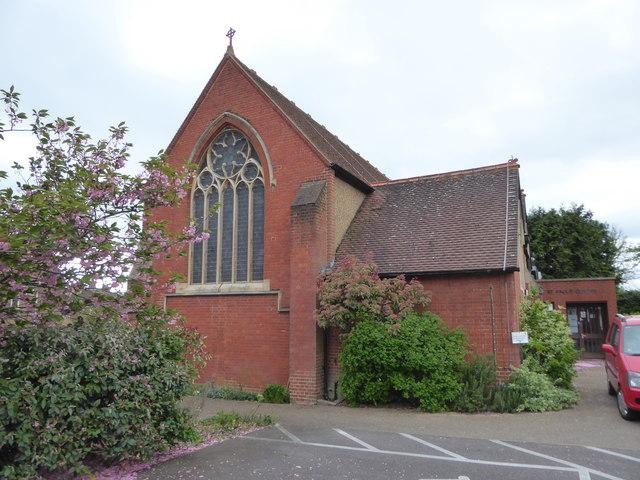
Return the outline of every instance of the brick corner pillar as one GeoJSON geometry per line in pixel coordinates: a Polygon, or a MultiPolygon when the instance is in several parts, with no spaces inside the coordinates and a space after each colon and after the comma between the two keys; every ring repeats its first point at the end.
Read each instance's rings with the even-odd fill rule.
{"type": "Polygon", "coordinates": [[[289,386],[292,403],[313,404],[322,396],[324,376],[323,371],[324,358],[322,332],[317,326],[315,313],[317,293],[317,276],[327,261],[327,234],[328,222],[326,181],[322,180],[302,183],[291,206],[291,236],[290,269],[291,292],[290,297],[289,362],[289,386]]]}

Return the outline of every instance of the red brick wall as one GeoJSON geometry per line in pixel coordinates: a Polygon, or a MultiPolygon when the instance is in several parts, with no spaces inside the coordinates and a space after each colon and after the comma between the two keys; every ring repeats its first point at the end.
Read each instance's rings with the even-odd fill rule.
{"type": "Polygon", "coordinates": [[[277,312],[277,295],[226,295],[222,296],[187,296],[167,298],[167,307],[175,309],[185,315],[190,326],[196,328],[205,338],[207,351],[212,357],[200,373],[200,381],[231,386],[249,391],[261,391],[265,385],[274,383],[286,385],[288,381],[289,314],[277,312]]]}
{"type": "Polygon", "coordinates": [[[610,324],[617,312],[617,301],[615,283],[614,278],[595,278],[591,279],[574,279],[548,280],[542,279],[537,282],[542,291],[542,296],[543,300],[554,303],[556,307],[566,313],[566,307],[568,303],[606,303],[609,322],[610,324]]]}
{"type": "MultiPolygon", "coordinates": [[[[282,292],[280,307],[288,308],[290,303],[292,262],[291,205],[299,187],[304,181],[322,179],[327,180],[326,197],[330,202],[334,197],[334,173],[260,90],[256,88],[232,60],[224,58],[217,71],[217,76],[169,153],[169,162],[176,167],[182,166],[189,158],[196,144],[214,119],[227,110],[246,119],[262,138],[271,157],[276,185],[271,187],[267,166],[263,165],[265,176],[265,201],[264,278],[270,281],[270,290],[282,292]]],[[[270,383],[288,384],[289,378],[289,314],[277,313],[277,295],[210,295],[210,296],[167,297],[167,305],[183,313],[189,324],[206,336],[206,348],[213,357],[201,373],[201,380],[237,385],[256,390],[270,383]]],[[[171,231],[181,231],[188,225],[190,214],[189,196],[178,207],[157,209],[152,212],[152,220],[166,220],[171,231]]],[[[322,247],[313,266],[324,265],[333,253],[330,247],[334,245],[335,221],[332,217],[333,209],[322,208],[322,247]]],[[[167,274],[174,272],[187,276],[188,258],[175,255],[170,260],[156,261],[154,268],[167,274]]],[[[292,349],[313,352],[314,364],[323,364],[314,326],[308,341],[291,343],[292,349]]],[[[308,275],[297,275],[294,285],[307,291],[314,289],[318,269],[308,275]]],[[[166,292],[159,288],[154,292],[155,301],[162,304],[166,292]]],[[[317,373],[313,371],[312,390],[317,391],[317,373]]],[[[219,129],[210,134],[211,140],[219,129]]],[[[259,150],[257,142],[252,143],[259,150]]]]}
{"type": "Polygon", "coordinates": [[[441,317],[446,324],[452,327],[460,327],[466,332],[472,351],[478,354],[495,354],[499,371],[503,375],[507,373],[511,365],[516,366],[520,364],[519,347],[511,344],[511,331],[519,330],[518,309],[519,287],[518,272],[513,273],[473,275],[454,275],[422,278],[420,280],[431,300],[428,309],[441,317]]]}

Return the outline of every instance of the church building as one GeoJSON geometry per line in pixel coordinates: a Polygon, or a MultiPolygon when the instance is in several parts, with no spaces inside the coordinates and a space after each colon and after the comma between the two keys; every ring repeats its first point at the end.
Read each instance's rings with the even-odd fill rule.
{"type": "Polygon", "coordinates": [[[511,333],[518,330],[518,306],[532,281],[524,200],[519,178],[519,166],[516,160],[464,170],[391,180],[238,59],[231,45],[167,148],[169,161],[177,168],[189,161],[199,166],[190,195],[177,207],[154,210],[154,220],[166,220],[169,230],[180,231],[192,223],[210,233],[209,239],[192,246],[188,256],[160,260],[154,267],[161,271],[181,273],[186,280],[171,294],[159,288],[154,294],[156,301],[185,315],[188,324],[206,337],[206,348],[211,357],[201,372],[201,381],[257,392],[272,383],[288,386],[293,402],[308,403],[336,397],[338,337],[317,327],[315,315],[318,274],[344,255],[374,259],[384,277],[402,274],[420,280],[431,300],[429,308],[449,325],[464,328],[474,353],[494,355],[501,373],[520,363],[519,347],[513,344],[511,333]]]}

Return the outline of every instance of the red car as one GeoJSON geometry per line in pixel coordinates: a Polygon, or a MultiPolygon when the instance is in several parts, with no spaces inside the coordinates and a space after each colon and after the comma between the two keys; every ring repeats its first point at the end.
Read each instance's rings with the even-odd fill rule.
{"type": "Polygon", "coordinates": [[[607,376],[609,395],[617,395],[618,408],[621,416],[626,420],[632,420],[640,417],[640,316],[625,318],[619,314],[610,326],[607,334],[606,341],[602,346],[605,356],[605,368],[607,376]]]}

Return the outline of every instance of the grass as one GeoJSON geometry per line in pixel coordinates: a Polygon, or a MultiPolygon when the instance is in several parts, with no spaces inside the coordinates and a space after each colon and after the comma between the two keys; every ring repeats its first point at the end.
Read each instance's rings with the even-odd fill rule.
{"type": "Polygon", "coordinates": [[[206,396],[210,398],[230,400],[257,401],[258,395],[254,393],[237,390],[227,387],[212,387],[206,392],[206,396]]]}
{"type": "Polygon", "coordinates": [[[261,415],[255,414],[245,415],[233,412],[220,411],[213,416],[200,421],[200,426],[204,433],[210,435],[220,433],[228,433],[237,430],[254,428],[268,426],[274,423],[272,417],[268,415],[261,415]]]}

